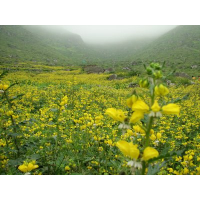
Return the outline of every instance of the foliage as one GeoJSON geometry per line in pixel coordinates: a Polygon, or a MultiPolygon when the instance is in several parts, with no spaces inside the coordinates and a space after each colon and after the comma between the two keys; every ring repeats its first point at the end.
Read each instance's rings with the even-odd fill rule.
{"type": "MultiPolygon", "coordinates": [[[[32,174],[132,174],[126,160],[115,144],[120,140],[131,140],[132,135],[126,134],[122,135],[117,123],[104,114],[107,108],[112,107],[123,110],[127,116],[130,111],[126,105],[126,100],[134,89],[128,87],[130,82],[139,82],[139,77],[132,77],[120,80],[107,81],[107,74],[84,74],[79,70],[67,71],[62,67],[34,66],[38,69],[45,69],[47,70],[35,71],[25,63],[24,66],[27,70],[11,71],[5,76],[1,76],[1,85],[8,85],[0,92],[0,174],[23,174],[26,172],[32,174]]],[[[185,100],[177,102],[181,107],[181,112],[180,117],[174,116],[162,116],[159,121],[156,120],[153,127],[156,140],[150,140],[150,145],[159,151],[160,158],[164,164],[157,166],[157,160],[149,160],[149,174],[199,174],[199,163],[200,159],[199,150],[199,143],[200,139],[199,132],[199,111],[200,104],[198,79],[195,84],[186,86],[181,85],[169,87],[170,92],[169,95],[163,98],[163,102],[169,102],[184,97],[189,94],[185,100]]],[[[146,93],[146,89],[136,87],[134,91],[146,101],[150,100],[146,93]]],[[[135,136],[135,140],[141,146],[142,136],[136,132],[131,125],[130,129],[135,136]]],[[[142,123],[145,123],[146,118],[144,118],[142,123]]]]}

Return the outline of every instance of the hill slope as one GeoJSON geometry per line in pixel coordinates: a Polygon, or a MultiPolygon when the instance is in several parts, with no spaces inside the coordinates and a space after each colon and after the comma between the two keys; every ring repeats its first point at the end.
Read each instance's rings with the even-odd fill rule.
{"type": "Polygon", "coordinates": [[[162,62],[166,60],[169,64],[173,64],[185,66],[190,66],[195,64],[200,65],[200,26],[179,26],[165,34],[132,56],[132,59],[141,60],[145,62],[149,62],[154,60],[162,62]]]}
{"type": "Polygon", "coordinates": [[[125,65],[128,63],[141,63],[143,62],[148,63],[152,61],[158,61],[160,62],[167,61],[167,64],[172,66],[175,65],[181,67],[188,67],[192,65],[200,65],[200,26],[179,26],[160,37],[158,39],[152,38],[137,40],[131,40],[115,44],[97,46],[93,45],[88,45],[84,43],[79,35],[68,32],[61,26],[0,26],[0,64],[16,64],[22,62],[34,62],[49,65],[79,65],[85,62],[85,64],[98,64],[110,67],[114,63],[118,63],[118,65],[125,65]]]}
{"type": "Polygon", "coordinates": [[[82,59],[83,51],[82,49],[83,42],[80,36],[67,32],[64,30],[52,31],[44,29],[40,26],[0,26],[0,64],[12,64],[22,62],[32,61],[36,62],[40,62],[44,64],[56,65],[65,64],[73,64],[82,59]]]}

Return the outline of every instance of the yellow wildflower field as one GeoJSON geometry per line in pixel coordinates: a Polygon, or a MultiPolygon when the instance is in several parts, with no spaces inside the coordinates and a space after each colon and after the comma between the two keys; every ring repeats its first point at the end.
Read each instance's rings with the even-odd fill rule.
{"type": "Polygon", "coordinates": [[[12,71],[1,77],[0,90],[0,174],[32,174],[37,175],[44,174],[97,174],[104,175],[109,174],[113,175],[124,174],[139,174],[132,166],[139,169],[143,167],[143,174],[176,175],[193,175],[200,174],[200,88],[200,83],[197,79],[193,85],[174,85],[167,88],[162,85],[156,86],[156,93],[161,103],[155,100],[153,105],[151,105],[146,81],[141,82],[139,77],[131,77],[118,80],[108,80],[109,74],[85,74],[79,69],[71,71],[66,71],[62,68],[46,67],[52,71],[38,71],[26,70],[12,71]],[[143,128],[147,115],[155,119],[149,132],[143,128]],[[146,149],[142,149],[146,136],[145,132],[149,133],[146,149]],[[139,87],[129,88],[130,82],[141,83],[139,87]],[[131,107],[135,114],[131,116],[130,123],[125,120],[129,116],[131,107]],[[131,96],[137,94],[137,103],[131,96]],[[141,163],[135,161],[140,159],[141,163]],[[152,161],[147,163],[148,159],[152,161]],[[153,159],[157,157],[159,160],[153,159]]]}

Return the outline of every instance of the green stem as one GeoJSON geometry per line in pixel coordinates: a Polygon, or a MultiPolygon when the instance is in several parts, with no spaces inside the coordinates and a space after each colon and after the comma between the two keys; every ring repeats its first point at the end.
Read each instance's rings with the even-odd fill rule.
{"type": "MultiPolygon", "coordinates": [[[[153,123],[154,117],[149,117],[149,118],[146,130],[145,129],[146,133],[146,138],[145,142],[144,149],[149,146],[150,137],[150,133],[153,123]]],[[[151,107],[154,103],[155,99],[154,89],[155,85],[155,79],[153,79],[152,82],[152,87],[153,85],[151,92],[151,107]]],[[[142,175],[144,175],[145,174],[145,170],[147,166],[147,164],[144,160],[142,163],[142,175]]]]}
{"type": "Polygon", "coordinates": [[[146,138],[145,147],[149,146],[150,132],[151,129],[153,124],[153,117],[150,117],[149,120],[147,129],[146,134],[146,138]]]}
{"type": "Polygon", "coordinates": [[[146,163],[144,160],[142,163],[142,175],[145,175],[146,163]]]}

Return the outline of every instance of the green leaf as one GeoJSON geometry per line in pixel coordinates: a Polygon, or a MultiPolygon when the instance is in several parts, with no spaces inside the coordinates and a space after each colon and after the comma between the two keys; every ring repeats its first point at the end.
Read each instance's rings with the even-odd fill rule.
{"type": "Polygon", "coordinates": [[[23,159],[22,158],[18,158],[18,159],[9,160],[8,163],[8,165],[13,166],[17,166],[23,164],[23,159]]]}
{"type": "Polygon", "coordinates": [[[168,77],[172,75],[176,72],[176,69],[174,69],[174,70],[165,76],[164,75],[162,79],[164,80],[168,77]]]}
{"type": "Polygon", "coordinates": [[[40,156],[39,154],[34,154],[30,156],[30,159],[33,160],[37,160],[41,157],[40,156]]]}
{"type": "Polygon", "coordinates": [[[154,165],[154,166],[150,164],[148,167],[148,170],[147,175],[156,175],[160,170],[166,163],[165,161],[163,162],[161,163],[163,164],[158,164],[154,165]]]}

